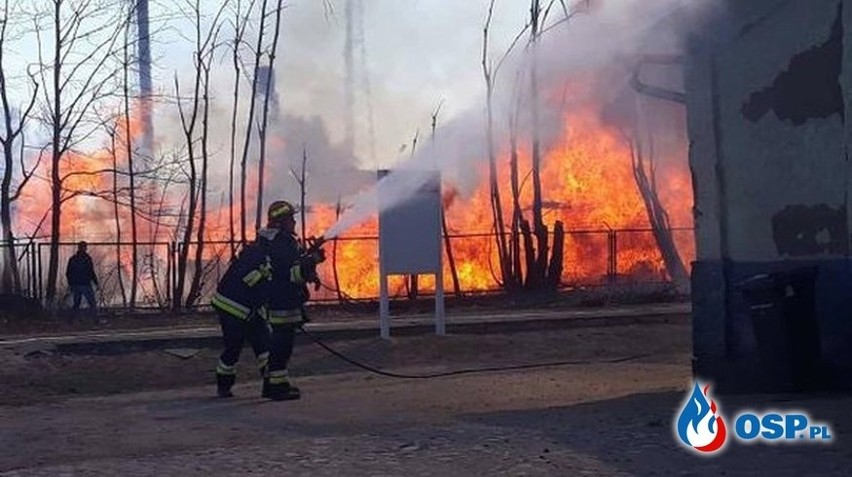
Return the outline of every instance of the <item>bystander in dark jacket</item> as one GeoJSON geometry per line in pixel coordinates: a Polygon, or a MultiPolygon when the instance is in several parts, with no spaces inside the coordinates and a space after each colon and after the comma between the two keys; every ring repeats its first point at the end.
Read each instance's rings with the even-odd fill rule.
{"type": "Polygon", "coordinates": [[[81,240],[78,244],[78,252],[69,259],[66,270],[66,278],[73,297],[73,308],[75,312],[79,310],[81,303],[81,299],[85,297],[87,304],[92,311],[96,308],[96,301],[93,286],[98,286],[98,281],[94,269],[93,262],[90,256],[87,252],[87,243],[81,240]]]}

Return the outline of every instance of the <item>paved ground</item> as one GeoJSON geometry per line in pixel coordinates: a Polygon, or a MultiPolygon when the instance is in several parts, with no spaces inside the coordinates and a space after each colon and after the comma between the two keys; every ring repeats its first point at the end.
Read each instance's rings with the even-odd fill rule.
{"type": "MultiPolygon", "coordinates": [[[[489,335],[411,336],[385,342],[374,339],[337,342],[335,346],[385,368],[413,373],[493,365],[541,362],[559,359],[578,362],[572,365],[465,375],[427,380],[401,380],[367,375],[301,347],[294,367],[306,398],[299,402],[271,403],[256,398],[258,382],[243,383],[233,401],[210,398],[211,387],[177,372],[184,383],[153,391],[159,378],[141,366],[159,362],[175,368],[210,367],[207,356],[163,361],[163,353],[150,351],[120,357],[96,356],[15,355],[15,373],[28,372],[33,380],[46,373],[77,372],[79,387],[116,379],[123,368],[135,373],[136,391],[118,395],[73,397],[75,392],[58,390],[47,399],[24,392],[25,399],[0,407],[0,475],[454,475],[584,475],[607,476],[652,475],[852,475],[850,397],[783,398],[760,396],[716,397],[724,413],[743,407],[803,408],[834,426],[835,442],[831,445],[729,445],[724,455],[711,459],[696,458],[676,445],[670,425],[689,385],[689,323],[678,322],[489,335]],[[632,356],[639,358],[617,364],[604,361],[632,356]]],[[[1,376],[5,383],[22,375],[1,376]]]]}

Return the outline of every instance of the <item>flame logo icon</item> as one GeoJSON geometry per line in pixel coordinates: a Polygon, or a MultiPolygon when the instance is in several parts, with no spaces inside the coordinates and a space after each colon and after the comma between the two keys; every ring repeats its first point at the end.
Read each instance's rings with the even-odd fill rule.
{"type": "Polygon", "coordinates": [[[680,439],[688,446],[702,453],[711,453],[721,449],[726,439],[726,428],[723,419],[716,415],[717,408],[715,402],[708,398],[709,385],[705,386],[703,392],[697,382],[691,394],[685,403],[677,422],[677,433],[680,439]]]}

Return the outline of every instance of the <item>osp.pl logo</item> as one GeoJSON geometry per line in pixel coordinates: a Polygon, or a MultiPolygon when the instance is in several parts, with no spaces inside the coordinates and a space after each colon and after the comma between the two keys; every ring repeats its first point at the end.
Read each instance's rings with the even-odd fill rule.
{"type": "Polygon", "coordinates": [[[703,391],[696,382],[693,391],[686,401],[677,421],[677,434],[683,443],[701,453],[710,453],[720,450],[726,442],[727,432],[724,421],[721,417],[716,415],[717,407],[714,401],[708,398],[709,385],[705,385],[703,391]]]}
{"type": "MultiPolygon", "coordinates": [[[[833,441],[829,424],[813,422],[805,411],[772,411],[759,413],[748,411],[741,412],[733,422],[733,430],[732,437],[742,443],[751,443],[756,441],[771,442],[816,442],[825,443],[833,441]]],[[[684,401],[679,415],[677,415],[674,427],[676,438],[686,447],[701,455],[713,455],[722,450],[729,439],[728,429],[715,401],[709,397],[710,386],[696,382],[684,401]]]]}

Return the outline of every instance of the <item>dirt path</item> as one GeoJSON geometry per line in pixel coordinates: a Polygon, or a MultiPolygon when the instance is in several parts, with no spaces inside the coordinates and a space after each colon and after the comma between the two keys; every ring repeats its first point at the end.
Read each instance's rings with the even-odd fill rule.
{"type": "MultiPolygon", "coordinates": [[[[429,380],[395,380],[353,371],[308,348],[299,350],[299,382],[306,398],[298,402],[272,403],[257,399],[257,382],[242,383],[234,400],[218,400],[187,370],[210,368],[207,359],[180,361],[169,377],[142,373],[141,368],[133,368],[139,389],[152,389],[185,378],[182,388],[134,392],[121,395],[76,397],[60,392],[31,405],[0,406],[0,475],[444,475],[721,475],[846,475],[852,467],[852,449],[846,442],[852,423],[847,411],[850,399],[827,398],[775,405],[806,407],[835,426],[836,442],[831,446],[730,446],[726,454],[713,460],[695,458],[680,448],[672,438],[671,421],[689,384],[688,325],[656,325],[503,335],[401,338],[388,343],[371,340],[336,344],[349,353],[401,371],[420,372],[438,369],[524,362],[555,358],[593,361],[636,353],[650,355],[634,361],[611,364],[589,364],[459,376],[429,380]]],[[[106,383],[133,362],[163,361],[162,352],[150,357],[145,353],[111,359],[109,371],[100,368],[102,357],[71,358],[53,368],[41,361],[60,357],[24,359],[17,371],[32,371],[34,361],[53,377],[71,369],[89,366],[106,383]]],[[[767,397],[724,398],[725,409],[758,405],[767,397]]]]}
{"type": "MultiPolygon", "coordinates": [[[[382,368],[421,367],[427,372],[509,365],[519,365],[566,360],[594,361],[652,354],[686,353],[689,348],[689,327],[682,323],[669,325],[637,325],[612,328],[587,328],[518,333],[437,336],[427,335],[394,338],[388,341],[374,338],[329,342],[332,346],[357,359],[382,368]]],[[[180,359],[161,350],[137,352],[130,346],[120,354],[69,354],[33,352],[25,348],[0,348],[0,379],[6,385],[0,397],[0,405],[24,405],[84,395],[98,395],[200,386],[211,382],[220,348],[200,348],[190,359],[180,359]]],[[[296,376],[334,374],[356,369],[306,340],[296,348],[290,372],[296,376]]],[[[245,349],[238,367],[240,381],[257,379],[251,349],[245,349]]],[[[90,353],[101,353],[97,348],[90,353]]]]}

